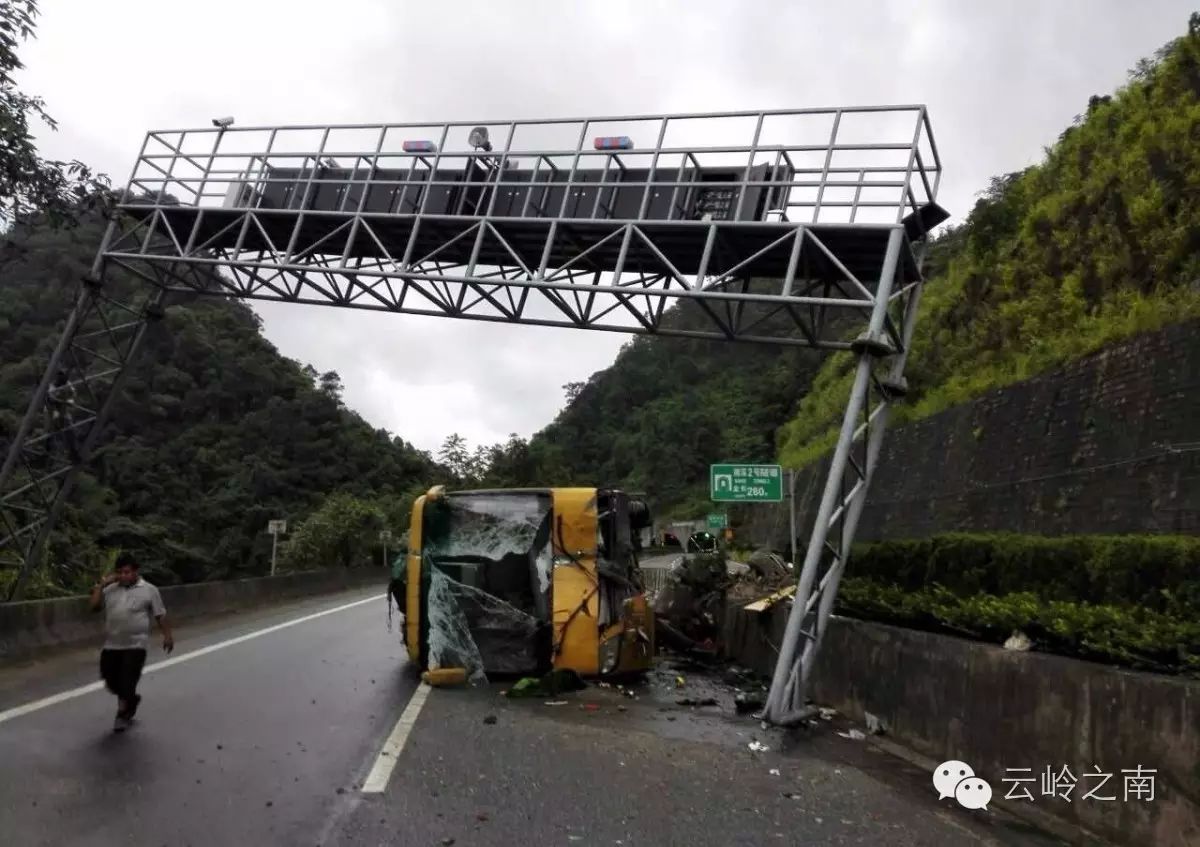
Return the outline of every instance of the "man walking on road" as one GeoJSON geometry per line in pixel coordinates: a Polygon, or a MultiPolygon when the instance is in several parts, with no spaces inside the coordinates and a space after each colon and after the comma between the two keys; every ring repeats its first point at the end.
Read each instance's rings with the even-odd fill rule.
{"type": "Polygon", "coordinates": [[[106,638],[100,659],[100,673],[110,691],[118,697],[118,708],[113,731],[123,731],[130,726],[141,700],[136,691],[145,661],[151,626],[151,616],[157,621],[163,635],[163,648],[168,654],[173,650],[174,642],[159,590],[139,576],[137,563],[131,555],[124,553],[118,557],[114,574],[108,574],[92,588],[90,605],[94,611],[104,610],[106,638]]]}

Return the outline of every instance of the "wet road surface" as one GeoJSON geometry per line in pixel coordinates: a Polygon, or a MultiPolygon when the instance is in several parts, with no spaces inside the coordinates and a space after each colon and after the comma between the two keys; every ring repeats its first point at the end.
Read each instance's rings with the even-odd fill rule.
{"type": "Polygon", "coordinates": [[[503,683],[476,689],[432,690],[427,696],[382,793],[360,791],[419,683],[405,663],[397,624],[387,632],[385,600],[375,591],[357,591],[180,628],[175,662],[152,671],[162,654],[152,652],[140,691],[145,698],[136,728],[122,735],[111,733],[114,698],[94,689],[45,705],[38,700],[95,683],[95,651],[65,652],[33,664],[0,667],[0,826],[6,845],[427,845],[894,844],[1052,844],[989,812],[969,812],[936,800],[927,775],[833,732],[787,734],[734,715],[732,709],[679,707],[675,699],[703,688],[689,677],[682,692],[673,689],[673,671],[655,675],[631,700],[615,689],[595,687],[559,698],[565,705],[548,706],[543,699],[510,701],[500,695],[503,683]],[[749,750],[751,740],[767,745],[767,753],[749,750]]]}

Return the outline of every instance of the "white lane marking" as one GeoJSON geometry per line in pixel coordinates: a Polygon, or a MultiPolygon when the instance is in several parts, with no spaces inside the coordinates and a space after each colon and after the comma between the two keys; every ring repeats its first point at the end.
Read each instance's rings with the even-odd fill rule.
{"type": "Polygon", "coordinates": [[[383,747],[361,789],[362,793],[381,793],[385,790],[391,774],[404,747],[431,689],[429,685],[423,682],[417,688],[383,747]]]}
{"type": "MultiPolygon", "coordinates": [[[[304,616],[167,659],[146,666],[144,673],[151,673],[232,646],[306,622],[375,601],[387,595],[379,595],[349,603],[304,616]]],[[[0,712],[0,724],[13,719],[104,688],[103,682],[95,682],[0,712]]]]}

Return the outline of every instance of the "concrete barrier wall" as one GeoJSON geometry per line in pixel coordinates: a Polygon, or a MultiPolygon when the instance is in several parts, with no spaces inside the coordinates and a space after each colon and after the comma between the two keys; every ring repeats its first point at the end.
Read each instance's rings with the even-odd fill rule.
{"type": "MultiPolygon", "coordinates": [[[[180,620],[266,605],[273,602],[329,593],[378,583],[381,592],[386,588],[388,573],[381,569],[311,571],[277,576],[166,587],[160,590],[170,618],[180,620]]],[[[0,604],[0,661],[28,657],[42,648],[99,642],[102,630],[102,617],[90,611],[87,596],[0,604]]]]}
{"type": "MultiPolygon", "coordinates": [[[[1011,800],[1008,808],[1031,806],[1120,844],[1177,847],[1200,844],[1200,682],[1129,671],[1052,655],[1007,651],[993,645],[844,618],[833,618],[823,644],[812,685],[812,698],[862,722],[867,711],[882,719],[895,740],[938,762],[953,758],[967,762],[991,785],[998,800],[1015,788],[1004,778],[1034,777],[1027,785],[1035,800],[1011,800]],[[1042,795],[1041,775],[1050,765],[1057,776],[1065,764],[1078,782],[1070,801],[1042,795]],[[1155,769],[1153,802],[1125,798],[1125,769],[1155,769]],[[1084,774],[1115,774],[1095,796],[1116,796],[1115,801],[1082,798],[1102,781],[1084,774]]],[[[783,605],[758,616],[731,605],[726,620],[727,648],[736,660],[765,674],[771,671],[789,611],[783,605]]]]}

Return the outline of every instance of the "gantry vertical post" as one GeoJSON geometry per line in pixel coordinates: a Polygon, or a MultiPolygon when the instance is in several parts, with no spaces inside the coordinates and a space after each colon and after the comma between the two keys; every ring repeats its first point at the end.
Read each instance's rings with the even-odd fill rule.
{"type": "MultiPolygon", "coordinates": [[[[888,399],[885,392],[873,412],[869,407],[877,359],[898,352],[885,341],[884,327],[904,239],[902,227],[892,228],[867,331],[856,340],[857,365],[837,444],[828,470],[822,500],[814,523],[763,715],[765,719],[781,725],[806,718],[804,707],[807,681],[815,661],[825,623],[831,611],[841,571],[848,556],[857,522],[882,441],[888,399]],[[852,459],[852,448],[861,437],[866,439],[865,459],[862,466],[852,459]],[[848,468],[857,477],[848,494],[844,492],[848,468]],[[828,568],[821,574],[824,562],[828,561],[828,568]]],[[[909,338],[915,316],[916,286],[907,303],[904,332],[909,338]]],[[[893,373],[887,383],[899,382],[904,362],[903,355],[893,363],[893,373]]]]}
{"type": "Polygon", "coordinates": [[[4,540],[16,546],[22,563],[7,595],[10,601],[20,598],[40,560],[49,537],[82,469],[94,450],[124,376],[143,339],[149,322],[161,316],[165,288],[155,288],[140,308],[114,302],[113,314],[124,313],[133,319],[122,324],[115,323],[105,314],[106,296],[103,289],[108,268],[103,256],[116,231],[116,217],[109,224],[90,272],[84,280],[69,318],[0,469],[0,512],[5,512],[4,523],[11,524],[4,540]],[[83,420],[68,420],[65,428],[38,433],[39,423],[45,420],[50,385],[61,368],[72,368],[79,376],[71,385],[85,387],[96,402],[83,420]],[[74,455],[69,453],[58,468],[49,469],[53,448],[67,429],[77,430],[87,427],[74,455]],[[79,342],[96,337],[106,337],[119,359],[102,354],[79,342]],[[100,330],[81,334],[91,316],[100,318],[100,330]],[[18,469],[25,468],[28,481],[18,476],[18,469]],[[132,337],[126,344],[121,337],[132,331],[132,337]]]}

